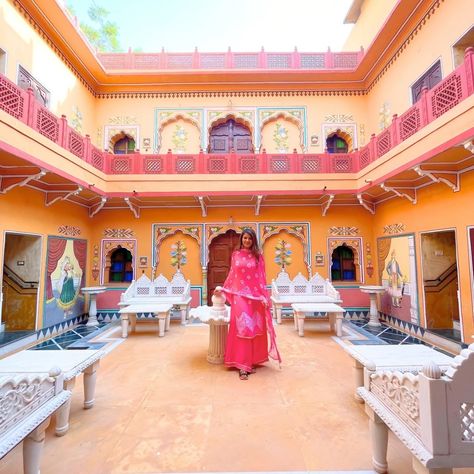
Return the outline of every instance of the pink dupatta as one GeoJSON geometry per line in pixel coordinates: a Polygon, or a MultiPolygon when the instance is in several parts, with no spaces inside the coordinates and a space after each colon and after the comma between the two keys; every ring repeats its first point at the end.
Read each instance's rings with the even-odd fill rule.
{"type": "Polygon", "coordinates": [[[266,286],[266,277],[263,256],[259,257],[258,261],[250,251],[246,249],[233,251],[230,271],[223,286],[223,290],[232,306],[232,314],[235,315],[238,337],[247,338],[253,338],[263,333],[265,320],[270,342],[270,346],[267,354],[273,359],[281,363],[281,358],[276,345],[276,337],[268,302],[266,286]]]}

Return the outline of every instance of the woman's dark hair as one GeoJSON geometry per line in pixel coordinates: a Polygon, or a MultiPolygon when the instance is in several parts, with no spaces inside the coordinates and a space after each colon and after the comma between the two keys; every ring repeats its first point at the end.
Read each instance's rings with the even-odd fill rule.
{"type": "Polygon", "coordinates": [[[252,246],[250,249],[251,252],[255,257],[258,262],[259,258],[260,260],[261,252],[258,246],[256,233],[253,229],[249,228],[246,228],[242,230],[239,241],[239,249],[243,249],[243,237],[245,234],[249,235],[252,239],[252,246]]]}

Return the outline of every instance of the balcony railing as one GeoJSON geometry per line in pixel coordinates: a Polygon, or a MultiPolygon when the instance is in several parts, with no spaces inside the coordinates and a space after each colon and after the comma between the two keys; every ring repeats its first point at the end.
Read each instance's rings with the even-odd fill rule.
{"type": "Polygon", "coordinates": [[[94,167],[108,174],[221,174],[310,173],[352,173],[357,172],[388,152],[393,148],[467,98],[474,92],[474,48],[467,48],[464,63],[428,92],[426,89],[422,92],[420,100],[400,116],[394,115],[391,125],[378,135],[373,134],[368,144],[359,150],[345,154],[268,154],[264,153],[239,155],[233,153],[222,155],[200,153],[187,155],[170,153],[157,155],[136,153],[125,155],[115,155],[100,150],[91,144],[89,136],[82,136],[69,126],[65,116],[58,118],[36,100],[31,89],[25,91],[0,74],[0,108],[94,167]]]}
{"type": "Polygon", "coordinates": [[[130,51],[126,53],[97,53],[98,58],[106,70],[197,70],[201,69],[210,70],[236,69],[241,70],[296,70],[356,69],[362,58],[364,53],[362,49],[358,52],[300,52],[296,51],[287,53],[269,52],[233,52],[203,53],[195,51],[194,53],[135,53],[130,51]]]}

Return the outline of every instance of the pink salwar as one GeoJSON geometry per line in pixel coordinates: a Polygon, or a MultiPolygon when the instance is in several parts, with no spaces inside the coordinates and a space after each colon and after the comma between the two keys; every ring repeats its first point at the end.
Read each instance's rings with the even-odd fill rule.
{"type": "Polygon", "coordinates": [[[275,333],[270,312],[268,306],[264,262],[262,256],[257,260],[250,250],[243,249],[235,251],[232,255],[231,267],[223,288],[231,307],[230,322],[224,362],[226,366],[240,369],[250,372],[252,368],[267,361],[269,357],[281,362],[275,339],[275,333]],[[270,340],[270,348],[268,348],[268,336],[270,340]]]}

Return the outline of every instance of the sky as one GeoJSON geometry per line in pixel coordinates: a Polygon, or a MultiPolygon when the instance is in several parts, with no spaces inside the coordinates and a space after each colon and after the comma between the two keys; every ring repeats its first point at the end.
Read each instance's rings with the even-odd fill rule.
{"type": "Polygon", "coordinates": [[[280,52],[293,51],[295,47],[304,52],[324,52],[329,47],[334,51],[341,51],[352,26],[342,24],[353,0],[169,0],[68,0],[80,22],[92,24],[86,12],[93,1],[110,12],[108,19],[119,25],[121,47],[125,52],[129,47],[146,52],[160,52],[163,46],[166,52],[193,52],[196,46],[200,52],[214,52],[227,51],[228,47],[237,52],[255,52],[264,47],[265,51],[280,52]]]}

